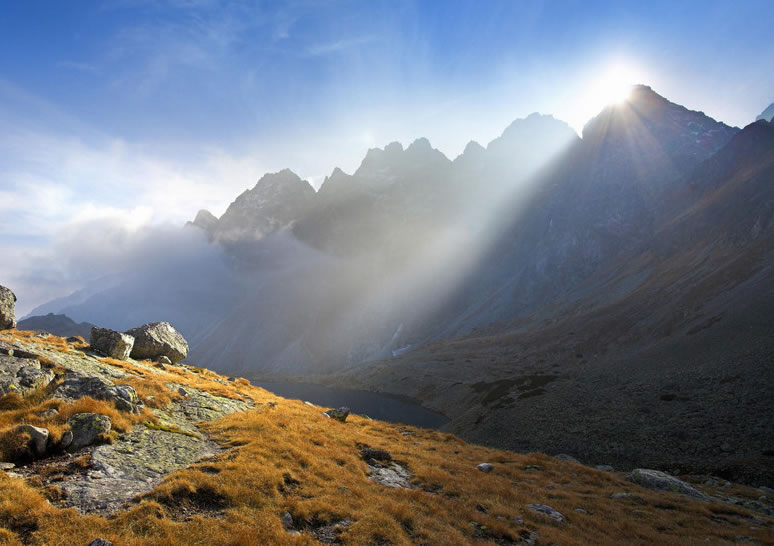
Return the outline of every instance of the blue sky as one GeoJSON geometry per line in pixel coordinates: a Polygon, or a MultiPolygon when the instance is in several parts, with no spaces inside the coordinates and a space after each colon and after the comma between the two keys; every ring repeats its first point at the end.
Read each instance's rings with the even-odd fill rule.
{"type": "Polygon", "coordinates": [[[110,229],[134,231],[148,225],[179,224],[205,206],[220,215],[231,200],[266,172],[289,167],[316,185],[337,165],[352,172],[368,148],[424,136],[452,158],[472,139],[485,143],[496,137],[512,120],[536,111],[553,114],[578,129],[603,106],[601,92],[612,73],[626,72],[632,83],[646,83],[668,98],[733,125],[744,126],[774,100],[773,40],[774,4],[770,1],[710,2],[664,2],[514,1],[223,2],[214,0],[121,0],[64,2],[0,2],[0,249],[18,265],[0,265],[0,283],[42,277],[33,288],[26,288],[27,305],[76,287],[82,278],[63,267],[56,270],[39,265],[65,252],[82,227],[109,222],[110,229]]]}

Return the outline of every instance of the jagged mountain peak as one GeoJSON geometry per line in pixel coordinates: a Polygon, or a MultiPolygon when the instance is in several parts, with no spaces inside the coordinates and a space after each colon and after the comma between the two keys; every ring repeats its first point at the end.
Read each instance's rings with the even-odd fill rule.
{"type": "Polygon", "coordinates": [[[771,122],[774,121],[774,103],[772,103],[758,116],[756,117],[756,121],[763,120],[771,122]]]}
{"type": "Polygon", "coordinates": [[[192,224],[205,230],[209,230],[217,224],[218,220],[209,210],[205,209],[200,209],[197,213],[195,218],[192,224]]]}

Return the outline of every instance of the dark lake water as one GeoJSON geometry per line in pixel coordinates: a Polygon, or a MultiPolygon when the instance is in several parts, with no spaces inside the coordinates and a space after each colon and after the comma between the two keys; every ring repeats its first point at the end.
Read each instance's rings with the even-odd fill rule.
{"type": "Polygon", "coordinates": [[[333,408],[344,406],[348,406],[354,414],[365,415],[375,419],[421,427],[438,429],[450,420],[443,415],[429,410],[420,405],[404,399],[386,394],[336,389],[320,385],[283,382],[265,382],[254,380],[253,384],[286,398],[303,400],[322,406],[333,408]]]}

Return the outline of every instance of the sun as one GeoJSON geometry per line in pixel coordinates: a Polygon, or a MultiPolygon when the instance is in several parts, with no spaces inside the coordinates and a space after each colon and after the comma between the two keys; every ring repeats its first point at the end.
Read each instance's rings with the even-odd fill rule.
{"type": "Polygon", "coordinates": [[[625,102],[630,96],[637,77],[633,69],[624,65],[616,65],[601,73],[594,83],[594,93],[598,101],[605,105],[616,105],[625,102]]]}

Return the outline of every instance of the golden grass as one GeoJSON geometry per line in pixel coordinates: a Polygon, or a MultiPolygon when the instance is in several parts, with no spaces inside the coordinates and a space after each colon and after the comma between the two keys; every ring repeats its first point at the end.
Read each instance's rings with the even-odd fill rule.
{"type": "MultiPolygon", "coordinates": [[[[281,398],[243,381],[220,383],[221,377],[208,371],[174,367],[151,371],[148,364],[102,360],[131,374],[129,381],[146,384],[143,396],[153,396],[158,384],[177,383],[204,390],[217,390],[235,398],[251,398],[259,404],[256,409],[201,425],[201,429],[229,450],[169,476],[162,484],[141,498],[136,506],[109,519],[55,508],[45,500],[54,492],[0,474],[0,544],[86,544],[98,536],[122,545],[273,544],[319,544],[309,532],[293,537],[284,530],[279,516],[288,510],[302,530],[350,518],[352,523],[340,534],[341,543],[357,545],[376,544],[494,544],[496,540],[518,542],[521,528],[512,518],[521,515],[527,528],[538,533],[540,544],[640,544],[683,545],[730,542],[742,534],[765,543],[772,541],[772,523],[751,525],[750,513],[741,508],[693,500],[679,495],[641,489],[612,474],[538,454],[521,455],[469,444],[450,434],[350,416],[346,424],[322,417],[320,408],[281,398]],[[370,480],[359,450],[361,444],[387,450],[412,471],[414,489],[388,489],[370,480]],[[526,509],[528,503],[546,503],[564,514],[568,521],[562,526],[526,509]],[[475,468],[479,462],[491,462],[495,469],[486,475],[475,468]],[[634,493],[626,499],[610,499],[611,494],[626,491],[634,493]]],[[[45,401],[33,409],[56,405],[62,417],[80,410],[111,411],[87,399],[68,406],[58,401],[45,401]]],[[[0,410],[0,426],[29,415],[33,407],[0,410]]],[[[122,417],[133,423],[134,416],[119,413],[114,424],[122,417]]]]}

